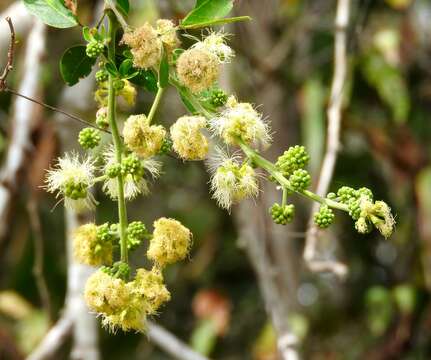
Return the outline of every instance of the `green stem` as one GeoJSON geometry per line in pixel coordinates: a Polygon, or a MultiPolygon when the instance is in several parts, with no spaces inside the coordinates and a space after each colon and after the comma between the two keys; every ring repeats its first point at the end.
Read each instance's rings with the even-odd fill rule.
{"type": "Polygon", "coordinates": [[[287,201],[288,189],[284,187],[283,186],[282,192],[283,190],[282,197],[282,204],[281,204],[284,209],[285,204],[286,206],[287,201]]]}
{"type": "Polygon", "coordinates": [[[112,0],[105,0],[108,7],[114,14],[116,18],[120,24],[123,29],[126,30],[130,27],[129,26],[122,15],[118,10],[116,6],[113,2],[112,0]]]}
{"type": "MultiPolygon", "coordinates": [[[[116,120],[116,96],[114,86],[114,82],[115,78],[111,75],[109,75],[108,98],[108,118],[112,133],[112,135],[115,151],[116,161],[121,164],[123,147],[116,120]]],[[[117,176],[118,196],[118,203],[119,225],[120,241],[121,261],[127,263],[128,261],[127,236],[126,232],[127,226],[127,212],[124,194],[124,182],[123,175],[121,174],[117,176]]],[[[115,45],[117,26],[117,21],[113,13],[108,12],[110,41],[108,49],[108,58],[115,62],[115,45]]]]}
{"type": "Polygon", "coordinates": [[[284,177],[282,173],[278,171],[274,164],[262,157],[257,152],[241,141],[238,141],[239,145],[248,158],[249,158],[258,166],[262,168],[272,175],[277,182],[284,188],[302,195],[322,204],[325,204],[332,208],[333,208],[348,212],[349,210],[347,205],[322,197],[308,190],[297,191],[291,187],[289,180],[284,177]]]}
{"type": "Polygon", "coordinates": [[[158,92],[157,90],[156,96],[152,105],[149,113],[147,119],[148,119],[148,123],[151,124],[157,109],[160,103],[160,101],[164,92],[164,88],[160,87],[158,87],[158,92]]]}

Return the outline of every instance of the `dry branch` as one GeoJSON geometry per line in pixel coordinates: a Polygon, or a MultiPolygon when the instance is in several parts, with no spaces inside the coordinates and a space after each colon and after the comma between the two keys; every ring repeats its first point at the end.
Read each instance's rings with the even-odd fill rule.
{"type": "MultiPolygon", "coordinates": [[[[327,112],[328,119],[326,151],[323,160],[318,181],[316,192],[319,196],[326,196],[332,179],[340,145],[340,136],[341,114],[343,99],[343,92],[346,79],[347,69],[347,28],[349,23],[350,7],[350,0],[338,0],[335,23],[334,71],[331,88],[330,96],[330,100],[327,112]]],[[[320,272],[332,272],[343,278],[347,273],[347,268],[344,264],[330,260],[322,260],[318,258],[317,250],[317,246],[319,231],[313,220],[313,214],[318,210],[319,204],[314,202],[309,223],[303,257],[311,271],[320,272]]]]}

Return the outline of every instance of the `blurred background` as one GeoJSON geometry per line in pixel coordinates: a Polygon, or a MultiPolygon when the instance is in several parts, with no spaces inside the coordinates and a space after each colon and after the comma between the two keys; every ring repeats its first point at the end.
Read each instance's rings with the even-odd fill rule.
{"type": "MultiPolygon", "coordinates": [[[[260,197],[234,208],[230,214],[218,208],[209,195],[208,176],[204,163],[184,162],[164,156],[164,174],[152,187],[152,194],[129,204],[130,217],[150,224],[161,215],[177,218],[194,232],[192,259],[170,267],[165,275],[173,298],[154,320],[198,352],[215,359],[278,360],[277,339],[287,332],[297,337],[296,349],[303,359],[430,359],[431,355],[431,170],[429,159],[431,147],[431,2],[427,0],[353,0],[347,33],[348,70],[342,114],[341,148],[331,189],[344,185],[371,187],[376,197],[390,203],[398,225],[388,241],[375,232],[365,236],[357,234],[349,216],[339,213],[332,228],[319,236],[319,252],[322,259],[338,259],[349,267],[349,274],[343,281],[332,274],[312,274],[301,259],[311,202],[292,197],[298,211],[294,223],[285,227],[273,224],[267,209],[282,196],[271,184],[264,184],[260,197]]],[[[143,334],[108,334],[81,302],[82,281],[91,271],[68,259],[68,230],[83,220],[57,206],[57,199],[41,190],[45,170],[62,151],[79,148],[76,139],[81,124],[5,92],[0,93],[0,359],[23,359],[34,350],[57,319],[68,311],[75,311],[75,329],[50,358],[57,359],[172,359],[143,334]]],[[[316,182],[325,147],[327,110],[333,67],[335,0],[237,0],[234,7],[235,15],[250,15],[254,21],[225,26],[237,58],[225,67],[220,85],[243,100],[255,103],[272,124],[274,144],[264,155],[273,160],[289,146],[303,143],[311,154],[309,169],[316,182]]],[[[16,67],[7,80],[9,87],[93,122],[97,108],[93,97],[94,75],[67,89],[60,77],[57,63],[65,49],[82,41],[79,28],[60,30],[37,24],[18,1],[2,0],[0,6],[0,65],[6,62],[9,33],[4,17],[10,15],[17,29],[16,67]]],[[[194,5],[194,1],[132,0],[129,23],[136,25],[161,18],[181,19],[194,5]]],[[[176,92],[169,91],[156,118],[167,127],[185,112],[176,92]]],[[[98,222],[115,221],[114,203],[98,189],[95,195],[100,204],[97,213],[85,216],[98,222]]],[[[79,0],[78,11],[81,23],[90,24],[102,8],[97,1],[79,0]]],[[[135,108],[121,107],[123,119],[131,113],[147,112],[154,95],[140,91],[135,108]]],[[[143,264],[143,249],[133,254],[132,264],[143,264]]]]}

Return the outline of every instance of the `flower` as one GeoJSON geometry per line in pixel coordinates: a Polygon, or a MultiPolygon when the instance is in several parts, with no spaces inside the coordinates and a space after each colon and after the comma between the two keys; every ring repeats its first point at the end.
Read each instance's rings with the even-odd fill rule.
{"type": "Polygon", "coordinates": [[[198,93],[212,86],[219,76],[219,61],[216,55],[206,50],[197,48],[190,48],[182,53],[177,60],[177,72],[180,82],[194,93],[198,93]]]}
{"type": "MultiPolygon", "coordinates": [[[[124,192],[125,198],[130,200],[141,194],[145,195],[149,193],[148,181],[143,176],[135,176],[131,174],[123,174],[124,192]]],[[[153,179],[157,178],[160,174],[161,170],[161,163],[151,158],[141,159],[141,166],[151,175],[153,179]]],[[[118,198],[118,179],[115,177],[110,177],[108,176],[103,185],[102,190],[114,200],[118,198]]],[[[113,165],[117,164],[116,159],[115,150],[112,145],[104,154],[105,163],[104,168],[105,173],[109,172],[113,165]]]]}
{"type": "Polygon", "coordinates": [[[244,198],[257,196],[259,190],[256,173],[251,166],[246,163],[240,165],[235,157],[228,158],[224,153],[219,152],[219,158],[215,161],[219,160],[219,164],[213,167],[214,172],[211,181],[211,188],[213,192],[213,197],[222,208],[229,209],[234,204],[244,199],[244,198]]]}
{"type": "Polygon", "coordinates": [[[84,158],[81,162],[78,153],[66,153],[63,158],[59,158],[56,167],[48,171],[47,179],[45,180],[47,192],[56,193],[58,197],[61,193],[64,196],[65,206],[74,210],[80,212],[86,209],[94,209],[96,202],[89,189],[93,184],[95,167],[94,160],[89,157],[84,158]]]}
{"type": "Polygon", "coordinates": [[[177,36],[175,25],[171,20],[165,19],[159,19],[156,23],[156,30],[164,46],[168,53],[172,53],[172,51],[180,46],[180,42],[177,36]]]}
{"type": "Polygon", "coordinates": [[[145,24],[133,31],[128,31],[123,36],[122,42],[129,46],[133,56],[133,63],[135,67],[145,69],[157,66],[161,60],[162,50],[162,40],[159,38],[158,33],[147,21],[145,24]]]}
{"type": "Polygon", "coordinates": [[[112,264],[112,243],[109,241],[103,241],[98,235],[98,226],[93,223],[89,223],[81,226],[76,229],[73,235],[73,253],[76,260],[83,264],[94,266],[105,264],[112,264]]]}
{"type": "Polygon", "coordinates": [[[390,207],[386,203],[382,201],[375,201],[374,204],[369,197],[365,195],[361,195],[359,199],[360,209],[360,218],[356,221],[355,226],[358,232],[363,233],[368,233],[373,224],[385,238],[388,238],[392,233],[395,225],[395,221],[392,215],[390,207]]]}
{"type": "Polygon", "coordinates": [[[184,259],[189,252],[191,245],[191,239],[192,235],[189,229],[184,226],[177,220],[163,217],[154,222],[153,238],[151,240],[147,253],[147,257],[151,260],[155,261],[159,266],[164,266],[175,262],[184,259]]]}
{"type": "Polygon", "coordinates": [[[157,154],[161,150],[166,133],[165,129],[159,125],[150,125],[146,116],[142,114],[140,115],[135,115],[129,116],[124,125],[123,132],[124,141],[128,148],[135,152],[140,156],[144,158],[147,158],[157,154]]]}
{"type": "Polygon", "coordinates": [[[215,55],[218,59],[220,63],[229,63],[234,56],[234,52],[226,43],[226,38],[228,35],[221,32],[212,32],[202,40],[204,41],[200,41],[194,44],[193,47],[194,48],[205,50],[215,55]]]}
{"type": "Polygon", "coordinates": [[[171,296],[164,283],[163,276],[159,268],[155,267],[150,271],[143,269],[138,269],[134,282],[133,291],[145,297],[148,306],[147,310],[148,314],[156,314],[161,305],[171,299],[171,296]]]}
{"type": "Polygon", "coordinates": [[[186,160],[203,160],[206,156],[208,152],[208,141],[205,136],[201,133],[201,129],[205,128],[206,124],[206,119],[201,116],[182,116],[171,126],[170,131],[174,151],[178,153],[180,157],[186,160]]]}
{"type": "Polygon", "coordinates": [[[228,100],[226,109],[222,112],[220,116],[215,118],[210,121],[210,125],[213,132],[222,138],[227,145],[236,144],[240,140],[250,145],[260,143],[264,146],[268,146],[271,141],[271,137],[269,133],[269,127],[262,119],[261,115],[255,110],[251,104],[247,103],[238,103],[235,98],[231,96],[228,100]]]}
{"type": "Polygon", "coordinates": [[[142,332],[145,330],[147,308],[148,308],[145,298],[133,292],[134,282],[127,283],[123,280],[112,276],[106,273],[102,270],[98,270],[92,275],[88,279],[85,287],[84,296],[86,303],[90,309],[99,313],[102,317],[102,324],[110,330],[115,331],[118,327],[124,331],[134,330],[142,332]]]}

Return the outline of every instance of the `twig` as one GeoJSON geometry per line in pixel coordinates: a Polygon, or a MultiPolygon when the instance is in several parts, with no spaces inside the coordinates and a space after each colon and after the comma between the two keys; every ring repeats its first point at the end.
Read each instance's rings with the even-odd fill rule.
{"type": "MultiPolygon", "coordinates": [[[[14,103],[11,138],[6,157],[0,172],[0,239],[4,236],[8,229],[7,216],[13,198],[13,194],[18,187],[18,174],[25,161],[27,153],[32,147],[31,138],[31,134],[34,121],[34,107],[18,98],[14,103]]],[[[26,46],[25,59],[22,80],[20,84],[20,92],[25,92],[35,97],[38,91],[42,57],[45,49],[45,25],[41,22],[35,21],[26,46]]]]}
{"type": "Polygon", "coordinates": [[[6,19],[5,19],[8,23],[10,31],[10,40],[9,45],[7,62],[4,69],[2,74],[0,77],[0,91],[2,91],[6,86],[6,80],[9,73],[13,68],[14,55],[15,47],[15,38],[16,36],[14,27],[12,21],[10,17],[6,17],[6,19]]]}
{"type": "MultiPolygon", "coordinates": [[[[326,152],[324,156],[317,186],[316,193],[321,196],[326,196],[332,179],[339,149],[340,143],[340,135],[341,113],[343,98],[343,90],[346,78],[347,68],[347,29],[349,21],[350,11],[350,0],[338,0],[335,24],[334,72],[332,81],[329,106],[327,112],[328,119],[327,140],[326,152]]],[[[317,259],[317,246],[318,230],[313,221],[313,215],[310,216],[303,257],[310,269],[317,272],[322,271],[330,271],[343,278],[347,273],[347,268],[344,264],[329,260],[321,260],[317,259]]],[[[318,210],[319,204],[315,203],[312,208],[312,215],[318,210]]]]}
{"type": "Polygon", "coordinates": [[[177,359],[182,360],[208,360],[210,359],[198,353],[192,349],[186,344],[181,341],[177,338],[171,333],[162,327],[152,322],[148,322],[147,326],[148,328],[148,337],[153,343],[157,345],[167,353],[177,359]]]}
{"type": "Polygon", "coordinates": [[[49,331],[41,342],[38,346],[27,358],[27,360],[43,360],[51,358],[55,353],[63,344],[70,335],[72,330],[73,324],[73,320],[70,315],[66,312],[49,331]]]}
{"type": "Polygon", "coordinates": [[[40,297],[44,308],[49,317],[52,321],[52,309],[47,284],[43,275],[44,261],[44,245],[41,226],[40,219],[38,212],[36,200],[34,194],[31,194],[27,203],[27,209],[34,240],[34,259],[33,272],[40,297]]]}
{"type": "MultiPolygon", "coordinates": [[[[27,100],[32,102],[49,109],[53,111],[64,115],[68,117],[85,125],[99,130],[110,134],[110,131],[99,127],[75,115],[65,112],[65,111],[37,100],[28,96],[22,94],[12,89],[6,87],[2,90],[23,98],[27,100]]],[[[1,92],[1,87],[0,90],[1,92]]]]}

